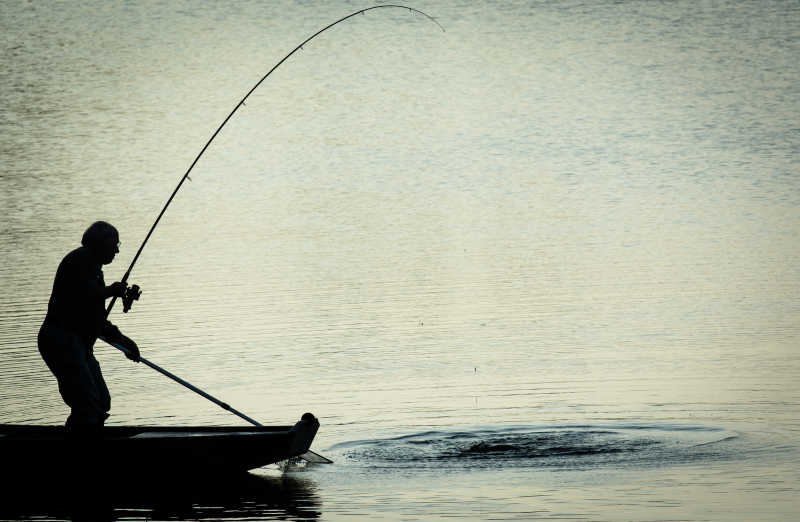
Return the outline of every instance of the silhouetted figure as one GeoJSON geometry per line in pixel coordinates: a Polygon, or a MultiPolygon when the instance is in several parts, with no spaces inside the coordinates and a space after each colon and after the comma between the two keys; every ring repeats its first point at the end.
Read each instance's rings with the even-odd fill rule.
{"type": "Polygon", "coordinates": [[[123,297],[127,285],[118,281],[106,287],[101,265],[111,263],[119,249],[119,234],[113,226],[103,221],[92,223],[83,235],[80,247],[67,254],[58,266],[46,316],[38,335],[39,351],[48,367],[57,379],[60,393],[64,401],[72,410],[65,424],[69,433],[75,435],[99,434],[110,409],[110,395],[93,352],[94,343],[100,335],[117,342],[129,350],[128,359],[139,361],[139,351],[137,345],[106,319],[105,299],[114,296],[123,297]]]}

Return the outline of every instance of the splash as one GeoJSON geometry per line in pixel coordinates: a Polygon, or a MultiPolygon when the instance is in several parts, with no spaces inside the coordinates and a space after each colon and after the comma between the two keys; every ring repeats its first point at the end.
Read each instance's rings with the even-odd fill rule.
{"type": "Polygon", "coordinates": [[[732,446],[740,437],[736,434],[721,428],[690,426],[652,426],[627,425],[623,426],[547,426],[477,429],[457,431],[430,431],[389,438],[348,442],[336,445],[330,450],[339,452],[351,462],[370,466],[421,467],[427,466],[465,468],[501,466],[508,467],[592,468],[601,467],[670,465],[684,462],[728,458],[736,454],[732,446]]]}

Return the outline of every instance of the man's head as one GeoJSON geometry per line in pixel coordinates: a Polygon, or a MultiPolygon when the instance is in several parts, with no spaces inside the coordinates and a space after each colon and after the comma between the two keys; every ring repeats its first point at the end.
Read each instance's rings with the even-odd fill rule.
{"type": "Polygon", "coordinates": [[[88,227],[84,233],[81,242],[83,246],[88,248],[102,264],[107,264],[113,261],[115,254],[119,252],[119,237],[118,232],[115,227],[104,221],[97,221],[88,227]]]}

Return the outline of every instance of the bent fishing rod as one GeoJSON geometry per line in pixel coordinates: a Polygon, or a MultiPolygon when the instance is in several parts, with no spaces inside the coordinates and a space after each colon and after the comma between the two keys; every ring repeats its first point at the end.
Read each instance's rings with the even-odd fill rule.
{"type": "MultiPolygon", "coordinates": [[[[202,148],[178,183],[146,235],[144,240],[135,255],[123,277],[120,282],[126,283],[140,255],[170,204],[180,189],[199,160],[222,129],[256,89],[279,67],[306,44],[324,32],[342,22],[358,15],[372,10],[386,8],[395,8],[406,9],[411,12],[420,14],[435,24],[444,32],[444,27],[433,17],[419,10],[406,6],[391,4],[384,4],[358,10],[322,28],[298,45],[267,72],[245,95],[222,122],[202,148]]],[[[127,290],[123,300],[125,313],[130,307],[133,300],[138,300],[140,293],[138,286],[134,285],[127,290]]],[[[118,297],[114,296],[108,306],[106,312],[106,318],[109,315],[118,297]]]]}
{"type": "MultiPolygon", "coordinates": [[[[356,11],[324,27],[303,41],[268,71],[245,95],[222,122],[203,147],[182,177],[158,215],[155,221],[149,230],[120,282],[126,283],[137,260],[170,204],[185,181],[199,160],[222,129],[255,90],[281,65],[305,45],[322,33],[342,22],[353,17],[371,10],[385,8],[396,8],[407,9],[412,12],[420,14],[434,23],[444,32],[444,28],[433,17],[419,10],[406,6],[390,4],[369,7],[356,11]]],[[[254,425],[260,426],[261,424],[214,397],[175,375],[139,356],[140,361],[177,382],[254,425]]],[[[127,289],[123,298],[124,311],[128,311],[133,300],[137,300],[140,294],[138,286],[134,285],[127,289]]],[[[328,459],[309,450],[302,458],[314,462],[333,462],[328,459]]],[[[129,355],[129,350],[112,339],[103,338],[104,341],[129,355]]],[[[110,313],[117,298],[115,295],[106,309],[106,318],[110,313]]]]}

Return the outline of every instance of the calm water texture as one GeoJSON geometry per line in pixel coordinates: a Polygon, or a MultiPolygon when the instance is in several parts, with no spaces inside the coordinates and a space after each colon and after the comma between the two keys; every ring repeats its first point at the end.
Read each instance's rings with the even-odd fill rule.
{"type": "MultiPolygon", "coordinates": [[[[800,514],[800,117],[800,7],[793,1],[426,2],[411,4],[438,18],[447,31],[404,9],[378,9],[329,30],[275,72],[219,135],[171,206],[131,274],[144,293],[129,315],[117,305],[111,319],[140,344],[144,356],[267,424],[290,424],[310,410],[323,422],[314,447],[337,463],[281,473],[267,469],[232,497],[194,499],[185,517],[364,519],[791,520],[800,514]]],[[[0,423],[60,424],[68,413],[35,346],[56,266],[92,220],[108,219],[121,230],[121,254],[105,271],[107,280],[120,279],[153,220],[195,155],[233,106],[270,67],[315,30],[365,5],[348,2],[90,2],[73,3],[3,2],[0,6],[0,423]]],[[[96,349],[113,396],[111,425],[239,425],[242,421],[107,346],[96,349]]],[[[158,518],[147,506],[118,505],[119,517],[158,518]]],[[[56,516],[33,507],[24,516],[56,516]]]]}

